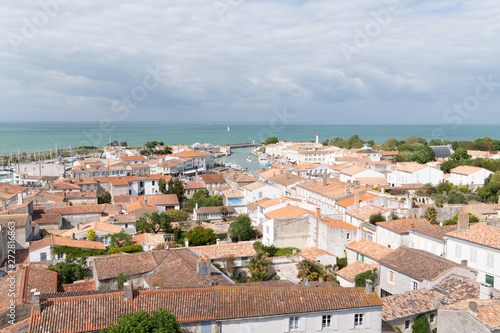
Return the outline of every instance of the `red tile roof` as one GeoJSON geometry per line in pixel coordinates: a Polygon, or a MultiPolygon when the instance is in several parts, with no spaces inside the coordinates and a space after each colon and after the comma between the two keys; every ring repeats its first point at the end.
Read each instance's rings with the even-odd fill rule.
{"type": "Polygon", "coordinates": [[[377,222],[376,225],[393,231],[400,234],[405,234],[409,233],[409,229],[413,226],[417,227],[426,227],[430,225],[430,224],[426,219],[422,218],[410,218],[406,219],[393,220],[382,222],[377,222]]]}
{"type": "Polygon", "coordinates": [[[356,230],[358,229],[354,226],[346,222],[342,221],[325,218],[324,218],[320,221],[324,224],[333,227],[346,229],[351,230],[356,230]]]}
{"type": "Polygon", "coordinates": [[[98,331],[106,327],[111,323],[116,323],[120,314],[144,310],[151,313],[160,307],[173,313],[179,322],[183,323],[283,315],[290,314],[338,310],[355,308],[382,307],[382,302],[375,292],[368,296],[364,288],[284,288],[248,287],[233,286],[229,287],[215,287],[169,290],[138,290],[134,292],[134,301],[123,302],[123,292],[115,292],[76,297],[63,297],[43,299],[41,313],[32,315],[30,325],[30,331],[34,333],[47,332],[55,333],[60,332],[71,333],[93,331],[98,331]]]}
{"type": "Polygon", "coordinates": [[[80,248],[91,249],[106,249],[103,243],[94,241],[80,240],[75,240],[71,238],[56,236],[50,236],[41,240],[31,243],[29,250],[31,252],[51,245],[56,247],[59,246],[67,246],[80,248]]]}
{"type": "Polygon", "coordinates": [[[336,256],[324,250],[314,247],[310,247],[300,252],[298,255],[306,259],[306,260],[315,261],[319,256],[326,255],[336,257],[336,256]]]}
{"type": "Polygon", "coordinates": [[[449,232],[446,236],[462,239],[474,243],[484,245],[498,249],[500,249],[500,228],[493,227],[488,225],[483,222],[478,223],[470,224],[468,229],[457,231],[449,232]]]}
{"type": "Polygon", "coordinates": [[[210,259],[219,259],[233,257],[237,258],[240,257],[253,257],[257,254],[251,242],[242,242],[240,243],[229,243],[227,244],[213,245],[192,247],[191,249],[201,256],[206,257],[210,259]]]}
{"type": "Polygon", "coordinates": [[[337,275],[341,277],[350,282],[354,282],[355,278],[358,274],[363,273],[367,271],[373,271],[374,269],[378,269],[378,265],[376,264],[369,264],[359,261],[355,261],[354,263],[350,264],[342,269],[336,272],[337,275]]]}
{"type": "Polygon", "coordinates": [[[393,252],[394,250],[382,245],[375,242],[363,239],[359,241],[354,241],[346,245],[346,249],[347,248],[364,255],[373,259],[377,261],[386,255],[393,252]]]}

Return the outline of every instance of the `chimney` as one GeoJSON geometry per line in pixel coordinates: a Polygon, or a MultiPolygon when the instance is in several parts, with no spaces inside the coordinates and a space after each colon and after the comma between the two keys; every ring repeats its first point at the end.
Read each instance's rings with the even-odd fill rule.
{"type": "Polygon", "coordinates": [[[31,299],[32,306],[34,313],[41,313],[40,295],[40,292],[37,291],[33,293],[32,300],[31,299]]]}
{"type": "Polygon", "coordinates": [[[308,279],[306,278],[304,278],[304,286],[308,286],[309,282],[308,284],[308,279]]]}
{"type": "Polygon", "coordinates": [[[468,229],[469,227],[469,217],[468,213],[461,211],[458,216],[457,230],[459,231],[468,229]]]}
{"type": "Polygon", "coordinates": [[[72,233],[72,239],[75,239],[75,233],[72,233]]]}
{"type": "Polygon", "coordinates": [[[49,189],[52,190],[54,189],[54,181],[55,180],[51,179],[49,181],[49,189]]]}
{"type": "Polygon", "coordinates": [[[133,295],[133,284],[130,282],[125,282],[123,286],[124,292],[124,302],[126,302],[128,300],[133,300],[134,296],[133,295]]]}
{"type": "Polygon", "coordinates": [[[469,301],[469,305],[468,310],[475,316],[479,315],[478,314],[478,305],[477,303],[473,301],[469,301]]]}
{"type": "Polygon", "coordinates": [[[322,184],[323,186],[327,186],[327,178],[326,177],[322,179],[322,184]]]}
{"type": "Polygon", "coordinates": [[[82,230],[82,223],[78,223],[77,226],[78,230],[82,230]]]}
{"type": "Polygon", "coordinates": [[[221,245],[221,240],[220,239],[216,239],[216,245],[221,245]]]}
{"type": "Polygon", "coordinates": [[[19,191],[17,195],[18,203],[16,204],[21,205],[23,204],[23,195],[22,191],[19,191]]]}
{"type": "Polygon", "coordinates": [[[2,200],[2,210],[7,210],[7,205],[6,200],[2,200]]]}
{"type": "Polygon", "coordinates": [[[415,228],[415,224],[413,223],[411,223],[409,227],[409,229],[414,229],[415,228]]]}
{"type": "Polygon", "coordinates": [[[357,191],[354,195],[354,208],[356,209],[360,207],[359,191],[358,193],[357,191]]]}
{"type": "Polygon", "coordinates": [[[345,196],[347,196],[351,194],[350,190],[351,189],[347,188],[345,190],[345,196]]]}
{"type": "Polygon", "coordinates": [[[322,277],[321,277],[317,280],[320,282],[324,282],[324,278],[322,277]]]}
{"type": "Polygon", "coordinates": [[[189,247],[189,241],[186,237],[185,240],[185,247],[189,247]]]}
{"type": "Polygon", "coordinates": [[[212,275],[210,269],[211,265],[210,261],[206,258],[202,258],[201,255],[198,259],[197,266],[197,270],[198,274],[206,276],[212,275]]]}
{"type": "Polygon", "coordinates": [[[461,266],[465,268],[467,268],[468,264],[468,261],[466,259],[462,259],[464,260],[461,260],[461,266]]]}
{"type": "Polygon", "coordinates": [[[319,238],[319,225],[321,218],[320,209],[318,206],[316,209],[316,228],[315,247],[320,247],[318,246],[319,238]]]}
{"type": "Polygon", "coordinates": [[[4,189],[5,194],[9,194],[9,189],[7,188],[4,189]]]}
{"type": "Polygon", "coordinates": [[[369,296],[370,295],[373,293],[373,281],[369,279],[368,279],[364,282],[366,282],[366,292],[369,296]]]}
{"type": "Polygon", "coordinates": [[[485,300],[492,299],[494,296],[493,288],[482,284],[480,284],[480,288],[479,297],[480,300],[485,300]]]}
{"type": "Polygon", "coordinates": [[[45,210],[47,211],[51,211],[52,208],[50,204],[46,204],[45,206],[45,210]]]}

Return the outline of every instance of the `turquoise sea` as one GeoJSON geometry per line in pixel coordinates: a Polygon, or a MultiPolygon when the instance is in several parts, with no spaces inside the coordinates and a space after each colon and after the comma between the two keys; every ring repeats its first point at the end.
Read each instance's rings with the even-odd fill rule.
{"type": "Polygon", "coordinates": [[[180,144],[192,144],[196,142],[208,142],[214,144],[221,144],[240,143],[265,140],[268,136],[275,136],[282,140],[307,141],[315,140],[315,133],[319,134],[320,142],[333,136],[348,138],[354,134],[358,134],[363,140],[373,140],[377,143],[381,143],[390,138],[403,139],[412,136],[420,136],[429,140],[433,138],[455,140],[473,140],[480,137],[488,136],[495,139],[500,139],[500,125],[463,125],[456,127],[452,125],[393,125],[319,124],[301,124],[257,123],[253,124],[225,123],[171,123],[167,122],[145,123],[119,122],[108,124],[92,122],[17,122],[15,123],[0,123],[0,153],[4,155],[11,154],[17,154],[17,151],[29,153],[52,150],[56,147],[66,149],[70,147],[87,146],[105,146],[110,140],[127,141],[130,146],[139,146],[148,141],[164,141],[167,145],[180,144]]]}

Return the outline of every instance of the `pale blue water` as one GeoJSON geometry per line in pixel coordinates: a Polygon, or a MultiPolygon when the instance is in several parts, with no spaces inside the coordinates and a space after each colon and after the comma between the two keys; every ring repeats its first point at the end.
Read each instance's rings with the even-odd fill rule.
{"type": "Polygon", "coordinates": [[[412,136],[420,136],[429,140],[435,138],[446,138],[450,140],[473,140],[477,138],[488,136],[500,140],[500,125],[462,125],[457,128],[451,125],[379,125],[305,124],[241,124],[231,123],[227,124],[219,123],[170,123],[166,122],[142,123],[114,122],[110,127],[102,125],[96,122],[78,122],[35,123],[25,122],[23,123],[0,123],[0,153],[5,155],[11,153],[16,154],[18,150],[29,153],[43,151],[54,150],[57,144],[59,148],[67,148],[87,145],[94,146],[106,146],[109,140],[127,141],[130,146],[140,146],[149,141],[164,141],[167,145],[180,144],[192,144],[196,142],[208,142],[214,144],[224,144],[250,142],[259,142],[270,136],[275,136],[282,140],[307,141],[315,140],[315,134],[319,133],[320,142],[333,136],[338,136],[345,139],[357,133],[364,141],[373,140],[377,143],[381,143],[390,138],[403,139],[412,136]],[[229,124],[231,131],[226,131],[229,124]]]}

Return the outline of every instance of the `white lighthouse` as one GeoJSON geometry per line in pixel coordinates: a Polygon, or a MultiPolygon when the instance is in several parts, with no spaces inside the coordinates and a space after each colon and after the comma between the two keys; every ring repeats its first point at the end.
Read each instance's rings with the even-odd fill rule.
{"type": "Polygon", "coordinates": [[[316,135],[316,143],[319,143],[319,136],[317,132],[316,135]]]}

